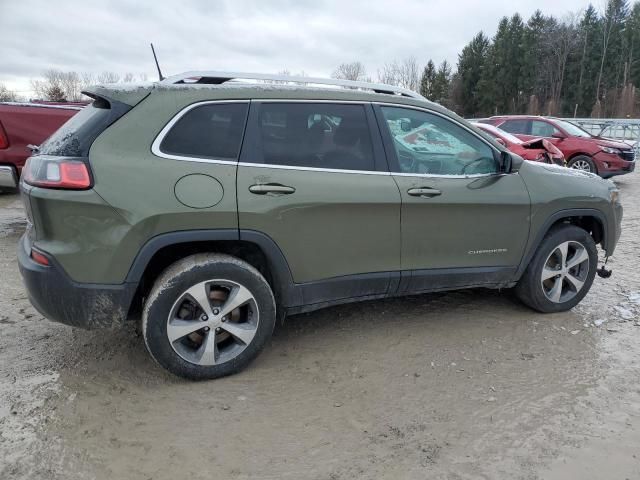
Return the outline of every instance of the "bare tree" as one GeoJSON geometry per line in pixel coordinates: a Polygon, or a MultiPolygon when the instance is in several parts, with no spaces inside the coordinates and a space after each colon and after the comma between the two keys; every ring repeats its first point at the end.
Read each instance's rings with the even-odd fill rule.
{"type": "Polygon", "coordinates": [[[83,84],[83,80],[78,73],[73,71],[65,72],[59,70],[51,69],[44,72],[42,79],[31,80],[32,88],[38,97],[54,101],[76,101],[80,100],[82,96],[81,92],[83,84]]]}
{"type": "Polygon", "coordinates": [[[359,61],[355,61],[353,62],[340,64],[332,74],[332,78],[339,79],[351,80],[356,81],[364,81],[367,79],[366,70],[363,64],[359,61]]]}
{"type": "Polygon", "coordinates": [[[6,87],[4,84],[0,83],[0,102],[13,102],[18,101],[18,95],[14,92],[6,87]]]}
{"type": "Polygon", "coordinates": [[[133,73],[129,72],[127,72],[122,79],[123,82],[126,83],[130,83],[134,81],[135,79],[135,77],[133,73]]]}
{"type": "Polygon", "coordinates": [[[552,104],[554,108],[560,105],[561,96],[567,64],[570,55],[577,53],[581,39],[578,32],[579,17],[580,13],[568,14],[555,28],[554,28],[543,38],[542,43],[551,54],[551,62],[552,66],[548,71],[550,78],[551,94],[552,104]]]}
{"type": "Polygon", "coordinates": [[[104,71],[98,75],[97,78],[98,83],[107,84],[114,83],[118,83],[120,79],[120,75],[116,73],[107,71],[104,71]]]}
{"type": "Polygon", "coordinates": [[[400,61],[394,60],[393,62],[385,64],[382,69],[378,71],[378,78],[379,82],[402,87],[415,91],[419,90],[420,74],[420,70],[417,61],[415,57],[408,57],[399,62],[400,61]]]}

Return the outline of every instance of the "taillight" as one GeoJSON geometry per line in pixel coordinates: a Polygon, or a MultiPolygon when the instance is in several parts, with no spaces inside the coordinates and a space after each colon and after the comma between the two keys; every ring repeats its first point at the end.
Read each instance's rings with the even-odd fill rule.
{"type": "Polygon", "coordinates": [[[9,144],[8,136],[7,135],[1,123],[0,124],[0,149],[4,149],[8,148],[9,144]]]}
{"type": "Polygon", "coordinates": [[[49,261],[47,257],[39,252],[33,249],[31,251],[31,258],[37,263],[44,266],[49,266],[49,261]]]}
{"type": "Polygon", "coordinates": [[[86,189],[91,187],[91,176],[88,167],[85,162],[76,158],[58,157],[41,155],[32,157],[28,159],[23,170],[23,177],[25,182],[30,185],[39,187],[78,190],[86,189]]]}

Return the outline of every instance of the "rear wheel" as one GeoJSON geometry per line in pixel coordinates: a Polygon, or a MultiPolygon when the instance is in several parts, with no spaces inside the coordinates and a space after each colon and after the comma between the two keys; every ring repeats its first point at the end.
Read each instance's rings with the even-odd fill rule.
{"type": "Polygon", "coordinates": [[[597,251],[595,243],[590,234],[581,228],[571,225],[561,225],[551,230],[545,237],[518,284],[515,291],[522,302],[534,309],[544,313],[557,312],[569,310],[579,303],[589,291],[595,276],[597,265],[597,251]]]}
{"type": "Polygon", "coordinates": [[[585,155],[580,155],[573,158],[568,162],[567,166],[574,169],[592,173],[597,174],[597,169],[595,164],[591,158],[585,155]]]}
{"type": "Polygon", "coordinates": [[[144,308],[142,328],[146,345],[153,358],[161,365],[176,375],[191,379],[210,379],[232,374],[241,370],[257,356],[273,332],[276,309],[272,291],[263,276],[252,266],[234,257],[217,254],[197,254],[179,261],[164,271],[154,285],[144,308]]]}

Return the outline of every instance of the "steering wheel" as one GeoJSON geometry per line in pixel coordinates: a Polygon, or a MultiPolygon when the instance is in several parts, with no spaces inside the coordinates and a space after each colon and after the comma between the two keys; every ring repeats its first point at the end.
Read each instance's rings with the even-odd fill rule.
{"type": "Polygon", "coordinates": [[[398,161],[400,165],[401,171],[407,173],[411,173],[415,172],[415,158],[410,154],[404,151],[400,150],[398,153],[398,161]]]}

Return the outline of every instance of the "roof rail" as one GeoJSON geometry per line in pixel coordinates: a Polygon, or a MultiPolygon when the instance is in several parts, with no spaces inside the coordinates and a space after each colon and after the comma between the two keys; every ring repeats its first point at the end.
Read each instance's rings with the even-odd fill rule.
{"type": "Polygon", "coordinates": [[[270,74],[231,72],[205,71],[191,71],[165,78],[159,84],[221,84],[233,80],[253,80],[318,85],[327,85],[359,89],[372,90],[377,93],[394,94],[424,100],[423,96],[411,90],[391,85],[338,79],[333,79],[270,74]]]}

